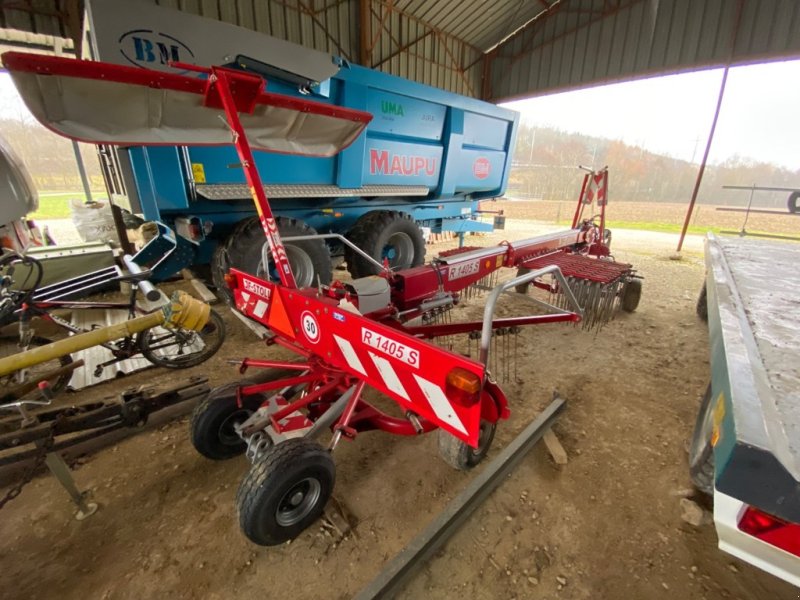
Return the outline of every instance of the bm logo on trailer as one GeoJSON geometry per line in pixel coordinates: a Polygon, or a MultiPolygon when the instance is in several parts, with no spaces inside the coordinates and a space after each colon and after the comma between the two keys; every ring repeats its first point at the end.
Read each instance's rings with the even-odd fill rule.
{"type": "Polygon", "coordinates": [[[169,62],[193,62],[194,54],[188,46],[176,38],[167,34],[145,29],[139,29],[130,31],[122,35],[119,39],[120,52],[130,63],[136,66],[151,68],[158,66],[167,66],[169,62]]]}

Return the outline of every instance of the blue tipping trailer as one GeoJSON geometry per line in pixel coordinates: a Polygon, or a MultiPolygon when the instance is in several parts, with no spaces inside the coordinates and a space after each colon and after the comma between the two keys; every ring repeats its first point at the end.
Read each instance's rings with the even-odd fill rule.
{"type": "MultiPolygon", "coordinates": [[[[421,264],[425,250],[418,228],[408,227],[410,219],[436,233],[490,231],[493,224],[475,220],[479,200],[502,196],[507,184],[519,115],[507,109],[358,66],[343,64],[335,75],[312,90],[315,100],[371,112],[375,117],[361,137],[341,154],[327,159],[259,152],[255,158],[283,236],[317,233],[342,233],[376,258],[386,258],[397,267],[421,264]],[[395,236],[379,240],[375,229],[398,228],[395,236]]],[[[231,265],[257,271],[261,255],[254,243],[261,238],[253,205],[234,147],[165,147],[127,148],[140,206],[146,219],[164,223],[182,238],[183,254],[162,265],[162,277],[188,265],[212,263],[212,272],[218,279],[231,265]]],[[[288,243],[296,249],[290,253],[306,286],[331,277],[317,256],[319,243],[288,243]]],[[[268,77],[267,90],[292,96],[302,95],[296,85],[268,77]]],[[[161,239],[140,258],[150,261],[170,246],[161,239]]],[[[257,72],[267,70],[267,66],[242,58],[236,66],[257,72]]],[[[361,265],[356,275],[366,275],[366,265],[361,265]]],[[[342,248],[332,247],[333,254],[341,254],[342,248]]]]}
{"type": "MultiPolygon", "coordinates": [[[[519,117],[514,111],[348,63],[338,58],[253,31],[158,6],[123,0],[87,0],[88,58],[167,71],[175,70],[169,61],[228,66],[263,75],[268,91],[299,97],[309,94],[316,101],[369,111],[375,116],[365,133],[343,152],[332,158],[312,158],[261,152],[255,157],[283,237],[321,233],[342,233],[371,255],[398,267],[422,264],[425,246],[419,226],[438,232],[490,231],[493,225],[476,220],[478,201],[503,195],[507,183],[519,117]]],[[[150,264],[169,254],[155,269],[156,277],[166,277],[186,266],[210,264],[218,284],[230,265],[252,273],[263,269],[261,249],[264,240],[234,147],[161,147],[128,147],[118,151],[120,166],[111,159],[113,151],[102,154],[108,181],[122,179],[124,186],[111,186],[128,195],[133,209],[159,224],[159,234],[137,257],[138,262],[150,264]]],[[[330,256],[344,257],[353,276],[369,274],[371,265],[348,250],[317,240],[287,241],[287,251],[301,286],[327,282],[331,276],[330,256]]]]}

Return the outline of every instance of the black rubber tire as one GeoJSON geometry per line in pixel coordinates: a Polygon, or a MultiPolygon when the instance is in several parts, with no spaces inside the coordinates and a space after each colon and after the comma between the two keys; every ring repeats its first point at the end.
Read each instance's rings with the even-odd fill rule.
{"type": "Polygon", "coordinates": [[[626,284],[623,291],[623,295],[621,301],[621,306],[623,310],[630,313],[636,310],[640,302],[642,290],[642,280],[637,278],[631,278],[626,284]]]}
{"type": "Polygon", "coordinates": [[[696,306],[696,313],[699,318],[704,322],[708,322],[707,288],[706,282],[704,282],[700,292],[698,298],[696,306]]]}
{"type": "MultiPolygon", "coordinates": [[[[520,284],[514,287],[516,292],[522,294],[527,294],[531,284],[529,282],[524,284],[520,284]]],[[[516,277],[522,276],[530,272],[530,269],[523,267],[519,267],[517,270],[516,277]]]]}
{"type": "Polygon", "coordinates": [[[171,330],[160,327],[147,330],[138,335],[138,344],[143,356],[152,363],[161,367],[175,369],[181,369],[195,366],[207,360],[217,352],[225,340],[226,332],[225,324],[221,316],[212,308],[208,322],[201,331],[197,332],[186,331],[181,329],[171,330]],[[172,358],[157,355],[156,349],[171,345],[173,340],[179,344],[193,336],[199,336],[205,343],[204,348],[197,352],[172,358]]]}
{"type": "Polygon", "coordinates": [[[790,194],[788,199],[787,206],[790,213],[796,213],[800,212],[800,191],[795,191],[790,194]]]}
{"type": "MultiPolygon", "coordinates": [[[[215,251],[211,261],[212,280],[221,298],[229,304],[233,305],[233,298],[224,280],[224,276],[231,267],[264,278],[267,274],[262,267],[262,247],[267,241],[258,217],[250,217],[239,222],[233,231],[215,251]]],[[[323,284],[329,284],[332,279],[332,268],[329,249],[323,239],[284,243],[298,283],[298,287],[312,287],[317,285],[318,280],[323,284]],[[305,254],[313,268],[311,272],[301,278],[295,268],[294,253],[305,254]]],[[[315,230],[299,220],[281,217],[277,217],[276,222],[280,236],[285,237],[317,234],[315,230]]]]}
{"type": "MultiPolygon", "coordinates": [[[[53,370],[70,364],[74,361],[71,356],[67,354],[30,368],[26,373],[26,381],[53,370]]],[[[71,378],[73,372],[70,372],[48,381],[51,392],[55,395],[65,389],[71,378]]],[[[0,356],[10,356],[19,352],[18,341],[17,337],[2,339],[2,348],[0,356]]],[[[0,397],[5,395],[8,389],[15,387],[18,383],[12,380],[12,375],[0,378],[0,397]]],[[[31,340],[30,347],[38,347],[50,344],[52,340],[35,335],[31,340]]],[[[24,398],[29,399],[41,395],[37,389],[25,395],[24,398]]]]}
{"type": "Polygon", "coordinates": [[[478,448],[473,448],[458,438],[443,429],[438,429],[438,447],[441,458],[450,466],[461,471],[469,470],[478,465],[486,456],[491,446],[496,430],[496,424],[485,420],[481,420],[481,431],[478,448]]]}
{"type": "Polygon", "coordinates": [[[335,466],[330,452],[315,442],[302,438],[295,438],[270,447],[259,461],[252,466],[238,488],[236,500],[240,525],[245,536],[255,544],[267,546],[277,545],[296,537],[320,517],[333,490],[335,482],[335,466]],[[291,492],[303,493],[305,488],[304,496],[297,505],[287,504],[287,498],[291,492]],[[287,521],[280,522],[278,511],[282,508],[287,521]],[[300,510],[298,514],[289,519],[292,510],[300,510]]]}
{"type": "Polygon", "coordinates": [[[713,448],[711,444],[711,438],[713,422],[713,403],[711,399],[711,384],[709,384],[698,411],[689,452],[689,469],[691,480],[697,489],[709,495],[713,495],[714,487],[715,468],[713,448]]]}
{"type": "Polygon", "coordinates": [[[190,425],[190,439],[195,449],[202,455],[212,460],[226,460],[245,453],[247,444],[233,431],[233,425],[237,422],[242,422],[257,410],[267,396],[261,394],[248,396],[243,399],[243,408],[238,408],[236,401],[236,389],[247,382],[237,381],[213,389],[203,401],[196,406],[192,413],[190,425]]]}
{"type": "MultiPolygon", "coordinates": [[[[409,214],[401,212],[380,210],[367,213],[358,219],[346,236],[358,247],[376,260],[382,263],[384,251],[392,237],[398,234],[406,234],[413,249],[413,257],[389,259],[391,269],[400,269],[414,267],[423,264],[426,249],[424,237],[421,229],[409,214]]],[[[346,246],[344,250],[348,269],[353,278],[379,274],[379,269],[350,248],[346,246]]]]}

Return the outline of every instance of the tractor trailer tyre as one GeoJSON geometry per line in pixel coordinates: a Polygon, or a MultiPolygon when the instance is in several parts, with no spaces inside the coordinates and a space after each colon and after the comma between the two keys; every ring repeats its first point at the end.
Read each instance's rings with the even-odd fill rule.
{"type": "Polygon", "coordinates": [[[698,413],[689,451],[689,468],[691,480],[697,489],[709,495],[713,495],[715,470],[713,447],[712,443],[714,404],[711,400],[711,384],[709,383],[698,413]]]}
{"type": "MultiPolygon", "coordinates": [[[[224,275],[233,267],[261,278],[277,282],[279,278],[271,260],[265,269],[262,260],[262,248],[267,241],[258,217],[254,216],[239,222],[232,233],[228,237],[216,250],[212,259],[212,278],[220,296],[232,306],[233,298],[224,280],[224,275]]],[[[332,281],[332,266],[328,248],[323,239],[283,242],[297,284],[299,288],[316,286],[318,281],[325,285],[332,281]]],[[[285,237],[317,234],[315,230],[299,220],[282,217],[276,217],[276,222],[280,236],[285,237]]]]}
{"type": "Polygon", "coordinates": [[[790,213],[796,213],[800,212],[800,191],[795,191],[790,194],[788,201],[788,209],[790,213]]]}
{"type": "MultiPolygon", "coordinates": [[[[395,270],[419,266],[423,263],[425,254],[425,241],[421,229],[409,214],[396,211],[372,211],[359,218],[347,236],[355,245],[380,263],[387,259],[390,267],[395,270]]],[[[358,278],[378,274],[380,270],[374,265],[349,247],[345,247],[345,258],[349,271],[353,278],[358,278]]]]}

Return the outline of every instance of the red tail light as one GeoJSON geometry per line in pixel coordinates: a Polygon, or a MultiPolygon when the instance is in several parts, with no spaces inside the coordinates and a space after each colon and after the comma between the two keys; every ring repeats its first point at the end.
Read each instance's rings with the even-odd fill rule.
{"type": "Polygon", "coordinates": [[[224,274],[223,278],[227,287],[233,290],[236,288],[236,278],[233,274],[229,273],[225,273],[227,274],[224,274]]]}
{"type": "Polygon", "coordinates": [[[800,556],[800,524],[791,523],[770,515],[752,507],[748,507],[739,523],[739,529],[745,533],[796,556],[800,556]]]}

